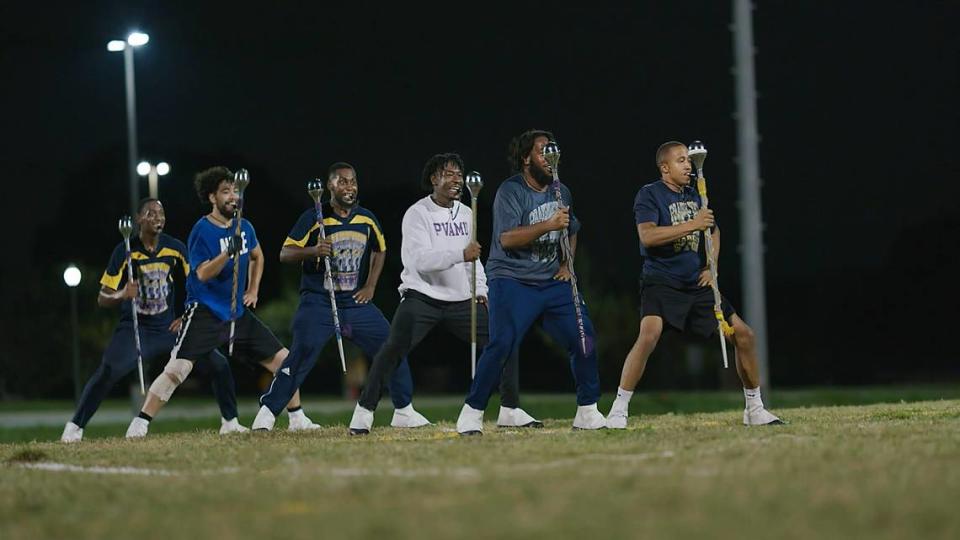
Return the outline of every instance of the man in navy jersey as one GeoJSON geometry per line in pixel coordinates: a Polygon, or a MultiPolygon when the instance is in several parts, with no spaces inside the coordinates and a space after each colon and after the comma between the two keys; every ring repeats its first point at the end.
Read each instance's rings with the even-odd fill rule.
{"type": "MultiPolygon", "coordinates": [[[[235,357],[259,364],[274,373],[288,353],[273,334],[249,309],[256,307],[260,282],[264,266],[263,254],[252,225],[248,220],[242,218],[240,234],[236,234],[234,219],[239,198],[232,174],[226,167],[214,167],[197,174],[194,184],[199,199],[212,205],[211,212],[196,222],[188,238],[189,261],[191,269],[187,281],[187,308],[176,344],[162,373],[153,382],[139,415],[132,420],[126,435],[129,439],[147,435],[149,423],[189,374],[195,362],[220,347],[228,345],[230,334],[232,289],[234,264],[239,264],[238,294],[242,292],[242,301],[237,302],[234,342],[235,357]]],[[[290,430],[319,428],[303,414],[298,391],[289,402],[290,430]]]]}
{"type": "MultiPolygon", "coordinates": [[[[629,401],[666,324],[669,328],[706,337],[713,336],[718,331],[710,276],[702,251],[703,234],[712,234],[713,260],[718,261],[720,242],[719,228],[715,224],[712,210],[701,207],[700,196],[691,184],[691,164],[686,145],[672,141],[660,146],[656,154],[656,163],[661,175],[660,179],[641,188],[635,198],[634,213],[644,261],[640,332],[634,345],[625,360],[617,396],[607,417],[607,428],[624,429],[627,423],[629,401]]],[[[744,425],[783,424],[781,420],[764,408],[760,393],[754,334],[724,297],[721,303],[724,318],[730,322],[735,334],[728,338],[736,348],[736,368],[743,385],[746,404],[743,416],[744,425]]]]}
{"type": "MultiPolygon", "coordinates": [[[[115,248],[103,276],[97,302],[102,307],[120,306],[120,321],[104,352],[101,363],[84,388],[72,420],[65,425],[61,442],[80,442],[84,428],[115,384],[134,370],[137,364],[132,308],[136,304],[144,370],[155,361],[168,357],[181,324],[181,317],[174,317],[174,276],[178,269],[186,276],[189,272],[184,243],[162,232],[166,223],[164,208],[158,199],[149,198],[141,200],[136,218],[138,234],[131,238],[131,262],[135,279],[128,282],[125,242],[120,242],[115,248]]],[[[244,429],[237,421],[237,410],[233,376],[225,357],[215,351],[209,355],[213,369],[213,388],[220,407],[222,418],[220,433],[224,434],[244,429]]]]}
{"type": "Polygon", "coordinates": [[[577,389],[577,410],[573,423],[574,429],[599,429],[604,427],[604,416],[596,409],[600,394],[595,335],[585,303],[580,302],[587,348],[582,347],[566,260],[561,264],[561,231],[567,231],[574,256],[580,223],[571,213],[572,197],[569,188],[560,184],[564,207],[559,206],[553,187],[552,170],[542,155],[543,147],[555,138],[549,131],[529,130],[512,140],[508,158],[516,174],[503,182],[498,189],[493,206],[494,220],[491,252],[487,262],[490,340],[478,363],[476,375],[457,422],[457,431],[462,434],[482,434],[483,416],[489,397],[499,378],[503,359],[516,350],[532,324],[542,316],[544,330],[567,350],[577,389]]]}
{"type": "MultiPolygon", "coordinates": [[[[314,366],[322,349],[335,332],[329,293],[324,284],[325,266],[322,257],[330,257],[336,303],[343,336],[357,344],[369,359],[373,359],[389,334],[389,324],[379,309],[371,303],[385,260],[386,244],[380,223],[372,212],[358,205],[358,181],[355,169],[349,163],[337,162],[329,167],[326,186],[331,195],[330,205],[323,211],[326,240],[320,239],[320,228],[316,221],[316,210],[312,208],[302,213],[285,241],[280,254],[281,262],[300,264],[302,271],[300,303],[293,322],[293,339],[291,350],[267,391],[260,399],[262,406],[252,426],[254,430],[269,430],[273,428],[275,418],[314,366]]],[[[395,409],[391,425],[406,428],[420,427],[431,423],[412,407],[412,377],[405,357],[391,379],[391,396],[395,409]]]]}

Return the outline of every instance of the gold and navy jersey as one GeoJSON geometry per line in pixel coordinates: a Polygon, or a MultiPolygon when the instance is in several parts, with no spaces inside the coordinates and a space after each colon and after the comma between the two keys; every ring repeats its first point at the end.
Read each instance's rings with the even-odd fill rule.
{"type": "MultiPolygon", "coordinates": [[[[369,271],[370,251],[386,251],[386,245],[380,224],[374,214],[366,209],[358,206],[351,210],[350,214],[342,218],[334,213],[328,204],[323,208],[325,234],[332,242],[332,276],[335,293],[351,294],[365,285],[369,271]]],[[[303,212],[285,240],[284,246],[292,246],[303,247],[316,245],[319,232],[315,210],[311,208],[303,212]]],[[[324,283],[324,263],[314,259],[307,259],[302,262],[301,292],[312,292],[327,293],[324,283]]]]}
{"type": "MultiPolygon", "coordinates": [[[[180,271],[185,278],[189,271],[189,266],[185,257],[186,249],[183,243],[168,235],[160,233],[155,253],[150,251],[144,245],[138,236],[131,236],[131,260],[134,278],[138,281],[139,295],[137,300],[139,325],[167,327],[174,318],[173,302],[175,293],[173,279],[175,271],[180,271]]],[[[102,285],[118,291],[126,285],[128,275],[124,242],[116,246],[100,281],[102,285]]],[[[132,321],[131,302],[122,302],[121,307],[121,322],[132,321]]]]}

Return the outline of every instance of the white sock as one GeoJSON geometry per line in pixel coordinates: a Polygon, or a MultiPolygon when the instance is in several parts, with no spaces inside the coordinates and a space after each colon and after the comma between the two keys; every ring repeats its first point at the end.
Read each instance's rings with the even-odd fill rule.
{"type": "Polygon", "coordinates": [[[745,397],[746,407],[748,409],[754,410],[763,408],[760,388],[759,386],[752,389],[744,388],[743,391],[745,397]]]}
{"type": "Polygon", "coordinates": [[[298,409],[298,410],[291,412],[288,411],[288,415],[291,420],[295,418],[297,419],[301,419],[306,416],[305,415],[302,408],[298,409]]]}
{"type": "Polygon", "coordinates": [[[619,410],[626,411],[628,410],[628,406],[634,392],[625,390],[622,388],[618,387],[617,396],[610,410],[619,410]]]}

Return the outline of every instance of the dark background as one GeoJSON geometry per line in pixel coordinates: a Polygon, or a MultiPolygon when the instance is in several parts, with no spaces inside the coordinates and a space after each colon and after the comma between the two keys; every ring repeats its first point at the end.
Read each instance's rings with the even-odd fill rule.
{"type": "MultiPolygon", "coordinates": [[[[639,256],[631,208],[636,189],[657,177],[652,155],[664,140],[704,140],[710,151],[706,166],[713,206],[723,227],[722,280],[725,295],[741,306],[731,11],[728,2],[697,1],[624,6],[519,3],[499,8],[441,4],[387,8],[355,2],[350,7],[288,2],[254,7],[238,4],[161,2],[5,4],[0,8],[0,94],[3,103],[2,204],[4,239],[0,397],[64,397],[71,394],[69,296],[60,276],[70,260],[85,270],[80,292],[80,338],[84,377],[94,369],[117,315],[96,307],[97,280],[119,236],[115,220],[129,209],[123,55],[106,51],[106,43],[136,29],[149,33],[151,42],[135,52],[139,148],[142,158],[171,163],[172,174],[159,180],[170,233],[182,239],[205,210],[191,190],[192,174],[216,163],[251,171],[245,210],[268,256],[258,312],[289,343],[288,323],[296,304],[297,269],[277,263],[280,245],[299,213],[311,204],[303,186],[337,160],[350,161],[358,170],[362,203],[380,216],[390,249],[376,301],[389,318],[397,302],[400,222],[404,210],[421,195],[416,184],[423,164],[433,153],[454,151],[485,177],[480,202],[481,241],[488,245],[490,207],[496,188],[508,174],[505,156],[508,139],[529,127],[553,130],[563,150],[562,177],[575,193],[574,210],[583,221],[577,265],[587,300],[599,331],[603,390],[615,389],[624,355],[636,336],[639,256]]],[[[954,342],[958,233],[956,132],[960,41],[952,27],[960,12],[952,2],[763,2],[754,13],[771,382],[775,386],[935,381],[960,377],[954,342]]],[[[643,386],[653,388],[732,386],[737,381],[732,369],[722,373],[713,342],[689,347],[669,336],[655,354],[643,386]]],[[[422,391],[461,392],[468,381],[468,347],[438,333],[414,354],[414,375],[422,391]]],[[[534,331],[522,350],[523,389],[569,391],[572,387],[564,358],[534,331]]],[[[306,390],[337,393],[341,384],[333,346],[328,347],[306,390]]],[[[240,388],[252,390],[254,379],[237,367],[240,388]]]]}

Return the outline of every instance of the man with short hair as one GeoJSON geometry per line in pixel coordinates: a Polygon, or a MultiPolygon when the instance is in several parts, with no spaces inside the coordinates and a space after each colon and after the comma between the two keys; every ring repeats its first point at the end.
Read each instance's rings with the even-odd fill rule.
{"type": "MultiPolygon", "coordinates": [[[[326,186],[332,197],[324,215],[325,239],[321,239],[316,210],[312,207],[301,214],[284,243],[280,255],[281,262],[299,264],[302,270],[301,299],[293,321],[293,339],[291,350],[270,386],[260,399],[261,407],[252,426],[253,430],[271,430],[278,414],[314,366],[322,349],[335,332],[329,292],[324,282],[325,268],[324,257],[329,257],[331,275],[343,336],[357,344],[368,358],[373,359],[388,336],[390,326],[380,310],[371,301],[384,264],[386,244],[379,221],[371,211],[358,205],[358,178],[353,165],[338,161],[329,167],[326,186]]],[[[428,425],[429,421],[412,407],[412,379],[409,367],[404,357],[390,382],[391,397],[395,408],[391,426],[412,428],[428,425]]]]}
{"type": "MultiPolygon", "coordinates": [[[[487,289],[483,266],[479,261],[481,246],[471,239],[472,209],[459,201],[464,185],[463,163],[459,155],[452,153],[434,155],[425,165],[421,179],[421,188],[432,193],[419,200],[406,211],[403,218],[401,255],[403,263],[399,290],[403,298],[394,315],[387,341],[375,358],[349,426],[350,435],[367,434],[372,429],[373,415],[381,396],[383,385],[398,362],[436,326],[441,325],[463,341],[471,340],[471,262],[476,261],[477,327],[477,343],[482,347],[487,342],[488,326],[485,306],[487,289]]],[[[505,427],[539,427],[543,424],[515,405],[506,416],[501,412],[505,427]]],[[[505,376],[505,393],[517,401],[518,374],[514,365],[505,376]]]]}
{"type": "Polygon", "coordinates": [[[511,142],[508,158],[515,173],[498,187],[493,208],[494,220],[491,252],[487,262],[490,340],[478,363],[476,375],[457,422],[457,431],[464,435],[482,435],[484,410],[501,371],[501,362],[518,347],[530,326],[542,316],[544,330],[568,351],[577,391],[577,410],[573,423],[574,429],[598,429],[604,427],[604,416],[596,409],[600,394],[595,335],[585,303],[580,300],[585,346],[582,342],[570,282],[572,261],[563,260],[560,246],[563,231],[567,231],[571,248],[570,257],[574,256],[580,223],[569,211],[573,201],[569,188],[561,183],[562,205],[557,199],[553,183],[552,169],[543,156],[543,147],[554,138],[552,132],[529,129],[511,142]]]}
{"type": "MultiPolygon", "coordinates": [[[[625,359],[617,395],[606,420],[607,428],[624,429],[627,423],[629,401],[665,326],[681,332],[688,332],[707,338],[718,332],[718,322],[715,314],[711,275],[704,256],[700,255],[704,233],[712,235],[712,260],[719,262],[720,234],[711,209],[701,207],[701,197],[691,185],[691,164],[686,146],[682,143],[671,141],[661,145],[656,152],[656,162],[661,178],[642,187],[635,198],[634,213],[644,261],[640,331],[637,340],[625,359]]],[[[745,401],[743,423],[748,426],[784,423],[764,408],[759,387],[759,378],[753,330],[738,316],[725,297],[721,303],[724,320],[730,321],[734,334],[725,338],[734,345],[737,372],[742,382],[745,401]]]]}
{"type": "MultiPolygon", "coordinates": [[[[206,170],[195,176],[194,186],[200,200],[211,205],[211,212],[198,220],[187,239],[191,269],[187,281],[187,309],[176,344],[163,371],[151,385],[140,414],[132,420],[126,434],[128,438],[146,437],[149,423],[189,374],[196,360],[229,343],[231,319],[235,320],[234,355],[242,360],[258,363],[272,373],[279,367],[289,352],[249,308],[256,307],[264,263],[263,254],[252,225],[246,218],[241,220],[240,234],[236,234],[235,218],[239,200],[239,191],[235,185],[233,173],[220,165],[206,170]],[[243,293],[236,306],[236,313],[231,313],[232,289],[234,264],[239,265],[238,294],[243,293]]],[[[302,412],[298,391],[288,405],[291,430],[319,428],[302,412]]]]}
{"type": "MultiPolygon", "coordinates": [[[[137,310],[141,351],[145,372],[154,361],[168,357],[175,343],[175,337],[181,326],[181,317],[174,318],[174,277],[178,269],[188,276],[190,268],[186,260],[186,249],[182,242],[164,233],[166,218],[162,203],[156,198],[141,199],[136,217],[137,234],[130,239],[131,258],[134,280],[128,281],[126,247],[123,240],[116,246],[100,281],[101,287],[97,300],[100,307],[120,306],[120,320],[104,352],[100,365],[85,385],[72,420],[65,425],[60,442],[81,442],[85,427],[113,386],[136,368],[137,354],[133,322],[133,309],[137,310]]],[[[216,350],[208,356],[213,369],[212,384],[222,414],[220,434],[225,434],[246,429],[238,424],[234,380],[227,360],[216,350]]]]}

